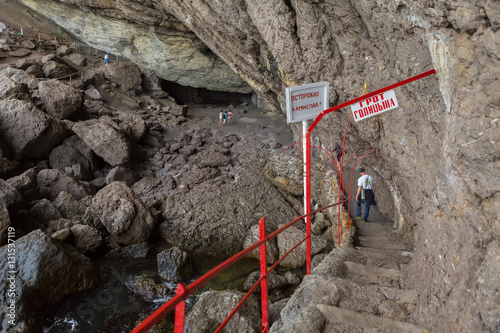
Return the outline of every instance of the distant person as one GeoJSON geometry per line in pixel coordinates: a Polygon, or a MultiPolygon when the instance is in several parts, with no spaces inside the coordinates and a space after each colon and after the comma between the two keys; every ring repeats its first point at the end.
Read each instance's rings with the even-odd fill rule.
{"type": "Polygon", "coordinates": [[[224,111],[223,116],[223,126],[226,125],[227,125],[227,121],[228,117],[227,111],[224,111]]]}
{"type": "Polygon", "coordinates": [[[233,115],[231,110],[229,110],[228,115],[228,124],[231,123],[232,123],[232,115],[233,115]]]}
{"type": "Polygon", "coordinates": [[[361,204],[363,203],[365,207],[365,211],[363,219],[363,222],[368,222],[369,211],[371,205],[376,205],[375,198],[375,182],[372,176],[367,174],[364,168],[357,169],[360,172],[361,176],[358,180],[358,188],[356,196],[357,210],[357,218],[361,218],[361,204]]]}
{"type": "Polygon", "coordinates": [[[219,114],[219,125],[220,127],[223,123],[223,110],[221,110],[219,114]]]}
{"type": "Polygon", "coordinates": [[[110,62],[109,60],[109,56],[107,52],[106,51],[104,58],[106,66],[108,66],[109,62],[110,62]]]}

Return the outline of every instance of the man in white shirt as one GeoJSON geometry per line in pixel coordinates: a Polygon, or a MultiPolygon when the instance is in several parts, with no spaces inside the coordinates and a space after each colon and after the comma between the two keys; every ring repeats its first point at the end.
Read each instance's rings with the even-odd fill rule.
{"type": "Polygon", "coordinates": [[[358,188],[356,196],[357,206],[357,218],[361,218],[361,203],[365,204],[365,213],[363,218],[363,222],[367,222],[370,208],[370,206],[375,204],[375,182],[372,176],[367,174],[364,168],[357,169],[360,172],[361,176],[358,180],[358,188]]]}

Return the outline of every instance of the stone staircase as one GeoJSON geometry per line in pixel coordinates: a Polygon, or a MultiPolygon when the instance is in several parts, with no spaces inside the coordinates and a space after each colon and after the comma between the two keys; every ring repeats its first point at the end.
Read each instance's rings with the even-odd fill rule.
{"type": "Polygon", "coordinates": [[[271,327],[271,332],[336,332],[340,333],[355,332],[364,333],[418,332],[423,333],[427,331],[411,322],[411,314],[417,303],[418,296],[415,291],[401,288],[407,266],[411,260],[411,253],[392,230],[392,224],[385,222],[373,222],[367,223],[357,222],[357,239],[354,247],[335,248],[303,281],[282,311],[281,315],[271,327]]]}

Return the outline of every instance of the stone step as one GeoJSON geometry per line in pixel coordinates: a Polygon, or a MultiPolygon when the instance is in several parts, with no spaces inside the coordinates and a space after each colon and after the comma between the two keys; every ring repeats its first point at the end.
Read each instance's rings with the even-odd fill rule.
{"type": "Polygon", "coordinates": [[[385,278],[398,279],[402,278],[402,274],[400,270],[396,269],[380,268],[380,267],[365,265],[347,261],[343,261],[347,268],[347,273],[351,275],[362,275],[366,276],[373,277],[376,283],[377,278],[380,277],[385,278]]]}
{"type": "Polygon", "coordinates": [[[366,313],[361,313],[331,306],[323,304],[318,304],[317,307],[327,319],[329,323],[346,325],[362,329],[367,329],[367,331],[372,332],[376,329],[392,332],[421,333],[426,332],[423,328],[416,325],[399,321],[396,321],[386,317],[381,317],[366,313]]]}
{"type": "Polygon", "coordinates": [[[402,250],[406,250],[406,244],[402,243],[395,239],[385,239],[383,240],[372,237],[369,237],[361,236],[359,237],[358,238],[358,243],[360,247],[366,247],[383,249],[402,250]]]}
{"type": "Polygon", "coordinates": [[[383,249],[379,248],[361,247],[355,247],[353,248],[359,251],[371,253],[376,253],[389,256],[399,256],[409,258],[410,262],[413,254],[413,253],[409,251],[394,249],[383,249]]]}

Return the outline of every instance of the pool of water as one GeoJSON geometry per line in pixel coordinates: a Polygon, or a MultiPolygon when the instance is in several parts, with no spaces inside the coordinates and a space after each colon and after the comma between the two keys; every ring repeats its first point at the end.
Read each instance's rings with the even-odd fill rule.
{"type": "MultiPolygon", "coordinates": [[[[97,267],[103,277],[103,281],[99,287],[91,291],[72,296],[52,311],[44,328],[44,332],[104,332],[108,333],[119,332],[129,332],[138,322],[146,317],[173,296],[176,287],[175,283],[162,282],[172,291],[166,299],[158,299],[152,302],[146,301],[139,296],[132,293],[126,285],[140,276],[157,277],[157,271],[156,256],[150,258],[140,259],[110,259],[106,258],[94,260],[97,267]]],[[[258,260],[245,258],[225,271],[201,288],[196,294],[189,297],[186,302],[187,312],[192,307],[200,293],[209,290],[242,290],[249,273],[259,269],[258,260]]],[[[187,285],[223,261],[209,257],[197,256],[192,258],[198,270],[193,280],[182,282],[187,285]]]]}

